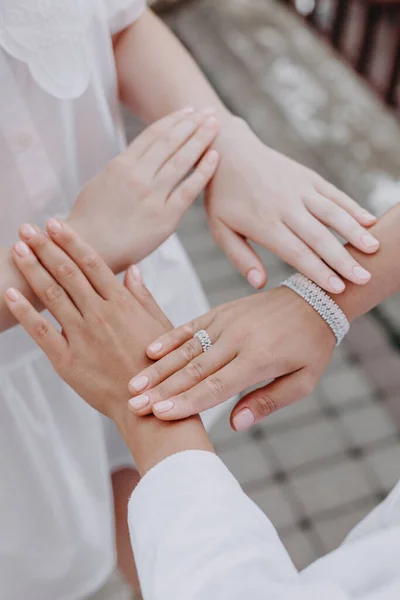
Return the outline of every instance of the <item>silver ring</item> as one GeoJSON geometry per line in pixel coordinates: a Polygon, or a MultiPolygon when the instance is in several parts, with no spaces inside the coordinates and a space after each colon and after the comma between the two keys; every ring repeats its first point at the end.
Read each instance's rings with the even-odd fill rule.
{"type": "Polygon", "coordinates": [[[203,352],[205,352],[211,349],[212,347],[212,342],[210,337],[206,331],[202,329],[202,330],[197,331],[194,335],[194,337],[198,339],[200,341],[202,348],[203,352]]]}

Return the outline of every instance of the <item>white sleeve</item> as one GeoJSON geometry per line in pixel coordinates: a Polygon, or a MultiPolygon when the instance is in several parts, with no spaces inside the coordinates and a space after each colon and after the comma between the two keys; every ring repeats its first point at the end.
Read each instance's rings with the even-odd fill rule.
{"type": "Polygon", "coordinates": [[[297,571],[282,544],[272,524],[261,511],[244,493],[235,479],[219,459],[211,453],[199,451],[188,451],[170,457],[158,465],[144,477],[132,495],[129,504],[129,524],[134,551],[145,600],[267,600],[308,600],[316,598],[327,600],[348,600],[347,594],[333,583],[305,581],[297,571]]]}
{"type": "Polygon", "coordinates": [[[110,31],[112,35],[121,31],[127,27],[135,21],[142,15],[146,8],[147,4],[146,0],[103,0],[106,8],[110,31]]]}

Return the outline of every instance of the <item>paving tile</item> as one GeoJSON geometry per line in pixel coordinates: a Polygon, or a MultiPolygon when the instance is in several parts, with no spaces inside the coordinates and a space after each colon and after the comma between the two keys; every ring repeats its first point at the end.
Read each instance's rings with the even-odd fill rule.
{"type": "Polygon", "coordinates": [[[261,481],[269,477],[274,471],[273,465],[267,459],[257,445],[253,442],[247,442],[230,449],[219,453],[220,457],[242,485],[251,483],[261,481]]]}
{"type": "Polygon", "coordinates": [[[283,540],[284,545],[296,566],[300,571],[313,562],[319,557],[318,554],[313,547],[307,535],[300,531],[294,533],[289,536],[285,536],[283,540]]]}
{"type": "Polygon", "coordinates": [[[351,502],[369,496],[374,492],[360,463],[349,459],[336,465],[318,469],[310,473],[301,475],[294,476],[291,481],[291,485],[295,494],[303,504],[308,515],[312,515],[321,511],[338,508],[351,502]]]}
{"type": "Polygon", "coordinates": [[[263,420],[260,424],[261,427],[265,429],[266,433],[272,432],[277,425],[281,429],[282,425],[291,426],[295,426],[300,417],[302,421],[308,417],[312,418],[316,415],[321,414],[322,408],[317,394],[313,394],[308,397],[289,406],[282,408],[263,420]]]}
{"type": "Polygon", "coordinates": [[[366,355],[379,353],[382,348],[386,348],[388,341],[386,332],[380,323],[371,316],[364,316],[353,323],[345,342],[346,348],[350,349],[359,356],[366,356],[366,355]]]}
{"type": "Polygon", "coordinates": [[[307,425],[291,429],[287,431],[268,436],[264,446],[271,448],[277,459],[282,469],[286,471],[316,460],[343,453],[346,447],[345,443],[337,429],[330,422],[325,419],[320,419],[307,425]]]}
{"type": "Polygon", "coordinates": [[[396,485],[400,478],[400,444],[396,443],[388,447],[375,450],[367,455],[366,461],[373,470],[381,483],[384,490],[388,492],[396,485]]]}
{"type": "Polygon", "coordinates": [[[251,498],[261,509],[268,517],[276,528],[285,527],[295,524],[297,518],[290,503],[290,493],[286,485],[278,485],[274,483],[270,483],[262,488],[248,492],[248,493],[251,498]]]}
{"type": "Polygon", "coordinates": [[[386,409],[382,404],[376,404],[374,405],[367,405],[357,410],[345,412],[341,417],[343,425],[353,444],[361,447],[367,444],[383,438],[394,436],[398,430],[396,425],[386,409]]]}
{"type": "Polygon", "coordinates": [[[328,374],[321,380],[321,388],[328,403],[334,406],[344,406],[353,400],[362,398],[369,395],[375,390],[366,377],[365,371],[361,368],[354,365],[350,365],[334,373],[328,374]]]}

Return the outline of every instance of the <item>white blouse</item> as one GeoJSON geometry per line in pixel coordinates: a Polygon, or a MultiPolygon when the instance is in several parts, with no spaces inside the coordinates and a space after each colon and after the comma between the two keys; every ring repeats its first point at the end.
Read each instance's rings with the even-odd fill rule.
{"type": "MultiPolygon", "coordinates": [[[[130,462],[128,451],[106,421],[107,449],[101,417],[78,398],[58,377],[47,360],[19,326],[0,334],[0,600],[81,600],[99,588],[113,570],[115,564],[109,464],[114,468],[130,462]]],[[[0,246],[7,247],[16,241],[20,223],[32,222],[42,226],[48,217],[68,213],[82,185],[106,165],[125,145],[120,115],[111,35],[133,22],[145,10],[145,0],[0,0],[0,246]]],[[[195,274],[178,240],[174,236],[142,264],[142,271],[150,288],[173,322],[183,322],[207,310],[207,303],[195,274]]]]}
{"type": "Polygon", "coordinates": [[[131,537],[145,600],[400,600],[400,483],[393,491],[390,496],[355,528],[338,549],[317,561],[301,572],[297,571],[267,516],[244,494],[238,483],[219,459],[210,452],[188,451],[173,456],[160,463],[144,477],[129,501],[129,521],[131,537]]]}

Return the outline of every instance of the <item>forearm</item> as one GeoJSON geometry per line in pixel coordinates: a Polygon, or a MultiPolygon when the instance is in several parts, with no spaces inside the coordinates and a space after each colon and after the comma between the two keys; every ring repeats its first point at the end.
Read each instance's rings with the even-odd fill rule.
{"type": "Polygon", "coordinates": [[[178,40],[149,9],[140,19],[120,35],[115,45],[115,54],[121,98],[123,102],[146,122],[151,122],[168,113],[189,105],[199,109],[213,106],[216,110],[222,128],[231,121],[232,115],[223,104],[194,61],[178,40]]]}
{"type": "Polygon", "coordinates": [[[349,250],[359,263],[371,273],[372,277],[368,284],[360,286],[347,282],[346,289],[342,294],[333,296],[335,300],[343,310],[350,321],[352,321],[373,308],[400,289],[400,268],[399,264],[400,248],[400,202],[387,212],[369,231],[380,241],[380,249],[376,254],[366,255],[348,245],[349,250]]]}

